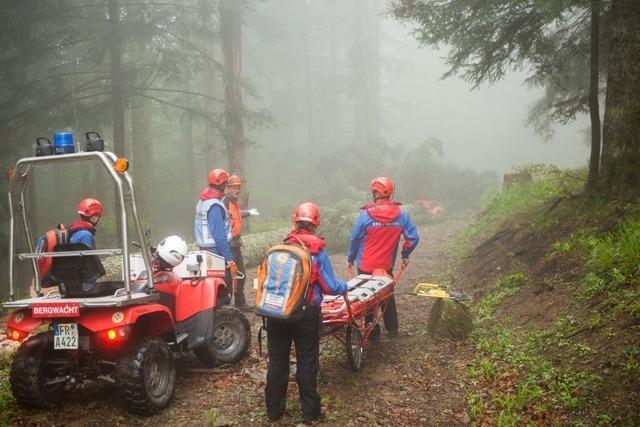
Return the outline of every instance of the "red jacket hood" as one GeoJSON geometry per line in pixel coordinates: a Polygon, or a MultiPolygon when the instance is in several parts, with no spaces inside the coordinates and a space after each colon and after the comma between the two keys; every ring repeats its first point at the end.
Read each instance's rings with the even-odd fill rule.
{"type": "Polygon", "coordinates": [[[202,191],[200,195],[200,200],[207,200],[215,198],[220,199],[224,198],[224,193],[216,189],[212,188],[209,187],[202,191]]]}
{"type": "Polygon", "coordinates": [[[71,225],[70,229],[78,230],[81,229],[87,230],[91,232],[91,233],[95,233],[96,229],[94,225],[90,222],[81,220],[77,220],[71,225]]]}
{"type": "Polygon", "coordinates": [[[300,230],[293,230],[289,232],[285,241],[288,243],[297,243],[296,238],[303,242],[307,248],[312,254],[316,254],[320,252],[325,246],[325,242],[323,238],[314,234],[307,230],[302,229],[300,230]]]}
{"type": "Polygon", "coordinates": [[[380,199],[375,202],[366,205],[360,208],[365,210],[374,220],[385,223],[391,222],[397,219],[400,215],[401,211],[400,207],[401,203],[385,199],[380,199]]]}

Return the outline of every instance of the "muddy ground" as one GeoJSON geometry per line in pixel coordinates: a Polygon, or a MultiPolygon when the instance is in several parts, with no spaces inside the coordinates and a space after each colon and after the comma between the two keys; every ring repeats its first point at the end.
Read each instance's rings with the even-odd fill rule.
{"type": "MultiPolygon", "coordinates": [[[[422,242],[411,257],[412,262],[396,291],[400,322],[400,335],[394,339],[383,334],[381,342],[369,344],[365,351],[365,366],[361,372],[355,373],[350,369],[344,347],[334,338],[324,337],[321,342],[321,366],[319,386],[326,418],[324,425],[358,426],[363,425],[395,425],[452,426],[469,424],[464,384],[466,364],[474,350],[469,344],[454,343],[427,335],[427,318],[433,300],[407,295],[421,281],[433,282],[437,271],[442,269],[447,260],[442,246],[453,238],[465,222],[449,222],[420,228],[422,242]]],[[[248,314],[252,327],[252,346],[250,354],[238,365],[205,370],[191,355],[177,359],[178,371],[176,388],[171,406],[156,416],[142,418],[128,414],[116,401],[117,387],[101,384],[90,384],[74,391],[69,401],[54,409],[45,411],[17,410],[14,424],[37,425],[266,425],[286,426],[299,424],[297,389],[294,377],[290,382],[288,409],[285,417],[277,423],[270,423],[265,416],[263,393],[267,359],[258,354],[257,333],[260,322],[256,316],[248,314]]],[[[335,270],[340,277],[345,278],[345,255],[332,256],[335,270]]],[[[248,271],[248,278],[255,277],[255,271],[248,271]]]]}

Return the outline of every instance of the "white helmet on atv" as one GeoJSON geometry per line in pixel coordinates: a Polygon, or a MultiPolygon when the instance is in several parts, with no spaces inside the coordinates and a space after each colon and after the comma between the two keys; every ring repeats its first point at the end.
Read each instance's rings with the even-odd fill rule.
{"type": "Polygon", "coordinates": [[[157,254],[160,259],[172,267],[174,267],[181,263],[188,254],[188,246],[184,239],[176,235],[172,235],[161,241],[157,247],[157,254]]]}

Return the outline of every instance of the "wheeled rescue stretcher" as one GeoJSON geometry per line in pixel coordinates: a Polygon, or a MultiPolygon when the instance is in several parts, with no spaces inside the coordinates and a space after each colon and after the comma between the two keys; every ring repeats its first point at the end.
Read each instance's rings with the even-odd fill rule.
{"type": "Polygon", "coordinates": [[[383,316],[390,298],[394,293],[396,281],[382,270],[371,275],[358,275],[348,281],[349,291],[342,295],[329,297],[325,297],[321,305],[323,322],[322,335],[332,335],[346,346],[348,358],[351,368],[355,371],[360,371],[363,365],[364,357],[364,348],[372,331],[379,323],[383,316]],[[368,315],[372,316],[370,320],[366,319],[368,315]]]}

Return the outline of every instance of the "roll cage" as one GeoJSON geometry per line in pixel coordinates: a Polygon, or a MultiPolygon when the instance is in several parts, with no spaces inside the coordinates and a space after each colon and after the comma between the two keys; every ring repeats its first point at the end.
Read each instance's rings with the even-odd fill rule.
{"type": "MultiPolygon", "coordinates": [[[[100,256],[122,256],[121,273],[124,286],[124,292],[117,292],[114,296],[118,300],[131,299],[131,290],[129,250],[129,235],[128,224],[132,221],[141,249],[148,278],[153,278],[153,273],[146,241],[140,222],[135,201],[134,190],[131,176],[125,171],[120,173],[116,168],[117,156],[111,152],[92,151],[67,154],[24,158],[18,161],[13,169],[13,173],[9,181],[8,196],[9,218],[9,280],[10,302],[4,306],[15,305],[10,303],[14,301],[15,295],[15,261],[31,260],[36,292],[39,298],[42,294],[42,290],[37,262],[39,257],[83,256],[93,255],[100,256]],[[85,250],[70,252],[56,252],[36,253],[34,246],[34,236],[29,222],[25,200],[25,193],[31,184],[34,171],[37,167],[44,165],[54,165],[78,162],[95,162],[103,167],[115,185],[116,191],[116,202],[120,223],[119,238],[122,248],[85,250]],[[16,245],[15,226],[16,216],[21,218],[29,252],[16,254],[16,245]]],[[[153,280],[148,280],[148,288],[153,288],[153,280]]]]}

